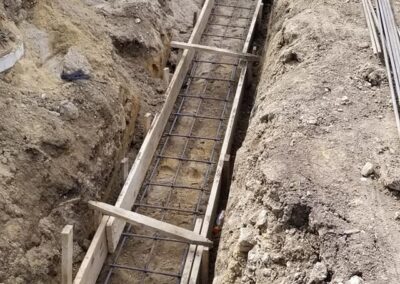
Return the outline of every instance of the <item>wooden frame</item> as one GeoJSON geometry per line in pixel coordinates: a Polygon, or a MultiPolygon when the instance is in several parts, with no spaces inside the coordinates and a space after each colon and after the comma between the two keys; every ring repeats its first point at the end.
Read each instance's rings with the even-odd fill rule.
{"type": "MultiPolygon", "coordinates": [[[[185,50],[179,62],[166,92],[167,99],[161,113],[155,117],[153,122],[133,165],[115,206],[126,209],[131,209],[136,199],[161,137],[175,102],[195,54],[194,50],[185,50]]],[[[98,228],[75,278],[74,284],[95,284],[107,256],[108,252],[114,252],[121,236],[125,225],[125,221],[117,220],[115,217],[103,216],[98,228]]],[[[190,38],[188,43],[198,43],[205,28],[214,5],[214,0],[206,0],[204,4],[198,20],[190,38]]]]}
{"type": "MultiPolygon", "coordinates": [[[[116,207],[120,207],[126,209],[131,209],[139,192],[146,175],[148,169],[151,163],[164,129],[168,121],[168,118],[172,111],[174,105],[192,61],[195,53],[194,50],[185,50],[173,76],[170,84],[166,92],[167,98],[160,114],[155,120],[148,134],[145,139],[133,165],[127,180],[120,194],[116,203],[116,207]]],[[[121,220],[117,220],[112,216],[107,224],[107,239],[110,252],[114,252],[119,241],[121,235],[126,223],[121,220]]],[[[198,43],[205,28],[212,8],[214,4],[214,0],[207,0],[203,8],[195,28],[189,40],[189,43],[198,43]]]]}
{"type": "Polygon", "coordinates": [[[224,49],[220,48],[201,45],[197,44],[193,44],[180,42],[172,41],[171,43],[171,47],[177,48],[188,49],[192,49],[205,52],[217,54],[244,59],[248,61],[259,61],[259,56],[251,54],[252,53],[243,53],[231,51],[227,49],[224,49]]]}
{"type": "Polygon", "coordinates": [[[73,258],[73,226],[71,225],[66,225],[63,229],[61,233],[62,245],[62,259],[61,263],[62,271],[62,276],[61,283],[64,284],[72,284],[73,276],[72,278],[73,258]]]}
{"type": "MultiPolygon", "coordinates": [[[[185,263],[185,265],[182,274],[181,280],[181,284],[183,284],[188,283],[190,276],[190,274],[195,255],[197,247],[196,245],[190,245],[189,248],[185,263]]],[[[203,219],[199,218],[197,220],[196,218],[196,223],[195,225],[194,232],[199,233],[200,233],[203,219]]]]}
{"type": "Polygon", "coordinates": [[[213,246],[213,242],[202,236],[198,233],[188,230],[178,226],[174,225],[134,212],[114,206],[101,202],[93,201],[89,201],[89,207],[93,209],[97,210],[107,215],[113,216],[126,222],[135,225],[141,225],[149,228],[154,230],[161,231],[165,234],[173,237],[187,241],[192,244],[203,245],[209,247],[213,246]]]}
{"type": "MultiPolygon", "coordinates": [[[[208,237],[210,235],[217,208],[217,201],[219,197],[222,179],[222,175],[224,168],[226,157],[230,152],[234,130],[237,123],[239,106],[243,97],[244,88],[248,70],[248,63],[244,61],[240,61],[241,70],[237,88],[234,98],[231,112],[223,142],[213,184],[212,186],[208,204],[202,227],[201,233],[204,237],[208,237]]],[[[190,279],[188,283],[193,284],[197,284],[201,267],[207,265],[208,259],[208,248],[202,246],[198,246],[191,271],[190,279]]],[[[254,33],[256,25],[262,6],[262,0],[258,0],[256,8],[250,26],[248,35],[244,44],[243,53],[247,53],[249,49],[254,33]]],[[[202,279],[208,279],[208,269],[203,269],[202,279]]]]}

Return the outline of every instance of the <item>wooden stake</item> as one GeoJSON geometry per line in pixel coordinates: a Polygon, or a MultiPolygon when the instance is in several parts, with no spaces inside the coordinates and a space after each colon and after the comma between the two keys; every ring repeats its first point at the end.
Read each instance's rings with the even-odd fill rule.
{"type": "Polygon", "coordinates": [[[63,229],[61,233],[62,243],[62,279],[61,283],[64,284],[72,284],[72,279],[73,249],[73,226],[71,225],[66,225],[63,229]]]}
{"type": "MultiPolygon", "coordinates": [[[[181,282],[179,283],[184,284],[188,284],[193,263],[196,252],[197,246],[195,245],[191,245],[190,244],[188,253],[186,259],[184,268],[182,272],[181,282]]],[[[200,233],[201,228],[202,224],[202,218],[197,218],[196,221],[194,229],[195,234],[196,233],[200,233]]]]}
{"type": "Polygon", "coordinates": [[[163,79],[166,86],[167,87],[169,86],[170,80],[170,69],[167,67],[166,66],[163,70],[163,79]]]}
{"type": "Polygon", "coordinates": [[[225,155],[223,171],[222,175],[225,182],[224,186],[225,188],[226,189],[230,187],[231,179],[231,170],[230,155],[228,154],[226,155],[225,155]]]}
{"type": "Polygon", "coordinates": [[[152,124],[153,118],[153,117],[151,113],[146,113],[144,117],[145,117],[145,124],[144,131],[145,129],[145,134],[146,136],[149,131],[152,124]]]}
{"type": "Polygon", "coordinates": [[[262,21],[262,19],[264,5],[262,2],[260,5],[260,7],[257,17],[257,21],[260,28],[262,21]]]}
{"type": "Polygon", "coordinates": [[[197,12],[194,12],[193,15],[193,27],[196,25],[197,21],[197,12]]]}
{"type": "Polygon", "coordinates": [[[201,284],[208,284],[209,282],[209,248],[204,247],[202,257],[201,264],[201,268],[200,266],[201,271],[200,280],[201,280],[201,284]]]}
{"type": "Polygon", "coordinates": [[[125,158],[121,160],[123,176],[123,183],[125,182],[129,174],[129,160],[126,156],[125,158]]]}

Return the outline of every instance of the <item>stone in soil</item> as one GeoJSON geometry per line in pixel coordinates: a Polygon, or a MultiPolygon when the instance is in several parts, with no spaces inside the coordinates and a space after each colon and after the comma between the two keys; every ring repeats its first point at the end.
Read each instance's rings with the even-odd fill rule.
{"type": "Polygon", "coordinates": [[[362,176],[367,177],[373,174],[375,170],[375,166],[372,163],[368,162],[363,166],[363,167],[361,171],[362,176]]]}
{"type": "Polygon", "coordinates": [[[311,272],[310,277],[308,284],[317,284],[321,283],[327,278],[328,274],[328,270],[325,264],[321,262],[317,262],[314,266],[311,272]]]}

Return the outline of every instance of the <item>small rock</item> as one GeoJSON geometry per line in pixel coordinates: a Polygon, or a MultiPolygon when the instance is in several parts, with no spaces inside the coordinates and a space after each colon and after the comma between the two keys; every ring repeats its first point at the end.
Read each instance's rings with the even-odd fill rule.
{"type": "Polygon", "coordinates": [[[395,212],[395,220],[400,220],[400,212],[396,211],[398,212],[395,212]]]}
{"type": "MultiPolygon", "coordinates": [[[[381,175],[380,179],[384,186],[389,189],[392,190],[400,191],[400,170],[397,166],[397,165],[391,162],[382,166],[381,175]]],[[[389,151],[390,153],[390,148],[389,151]]]]}
{"type": "Polygon", "coordinates": [[[79,111],[78,109],[72,102],[68,101],[63,101],[60,106],[60,113],[64,119],[65,118],[67,120],[73,120],[78,118],[79,116],[79,111]]]}
{"type": "Polygon", "coordinates": [[[317,125],[318,121],[316,118],[309,118],[307,121],[308,124],[313,125],[317,125]]]}
{"type": "Polygon", "coordinates": [[[1,161],[3,164],[7,164],[8,162],[8,161],[7,157],[3,157],[2,156],[1,161]]]}
{"type": "Polygon", "coordinates": [[[90,74],[92,70],[92,68],[88,60],[87,59],[81,52],[77,47],[70,47],[68,51],[63,60],[63,73],[68,73],[68,74],[76,72],[80,70],[85,74],[90,74]]]}
{"type": "Polygon", "coordinates": [[[372,163],[368,162],[363,166],[363,167],[361,171],[362,176],[367,177],[373,174],[375,170],[375,166],[372,163]]]}
{"type": "Polygon", "coordinates": [[[356,276],[352,276],[347,282],[346,280],[346,284],[364,284],[364,280],[360,277],[355,275],[356,276]]]}
{"type": "Polygon", "coordinates": [[[311,272],[310,277],[308,284],[317,284],[321,283],[327,278],[328,274],[328,270],[325,264],[321,262],[317,262],[314,266],[311,272]]]}
{"type": "Polygon", "coordinates": [[[239,247],[239,251],[247,253],[248,252],[252,249],[255,244],[254,235],[254,231],[249,228],[245,227],[240,229],[239,244],[238,242],[239,247]]]}
{"type": "Polygon", "coordinates": [[[339,108],[336,110],[339,112],[343,112],[343,109],[339,108]]]}
{"type": "Polygon", "coordinates": [[[369,47],[369,43],[367,42],[363,42],[359,44],[359,48],[361,49],[365,49],[369,47]]]}
{"type": "Polygon", "coordinates": [[[356,229],[352,229],[344,231],[345,236],[346,235],[350,235],[360,233],[360,230],[356,229]]]}
{"type": "Polygon", "coordinates": [[[136,25],[137,24],[141,23],[141,19],[140,18],[136,18],[135,21],[136,25]]]}
{"type": "Polygon", "coordinates": [[[342,105],[346,105],[349,104],[350,101],[348,97],[347,96],[343,96],[341,99],[341,103],[342,105]]]}
{"type": "Polygon", "coordinates": [[[267,223],[268,219],[267,211],[266,210],[262,210],[259,214],[257,218],[256,224],[255,224],[257,228],[265,227],[267,223]]]}

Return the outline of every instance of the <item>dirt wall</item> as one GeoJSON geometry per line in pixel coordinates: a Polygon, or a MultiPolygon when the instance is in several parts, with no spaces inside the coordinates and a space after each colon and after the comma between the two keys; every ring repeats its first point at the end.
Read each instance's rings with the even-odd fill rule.
{"type": "Polygon", "coordinates": [[[214,283],[365,283],[397,283],[399,278],[399,233],[398,212],[399,206],[395,172],[399,170],[399,142],[384,67],[372,52],[360,1],[299,1],[275,0],[268,25],[268,36],[255,102],[245,140],[237,155],[225,222],[218,252],[214,283]],[[373,171],[362,177],[361,171],[367,162],[373,163],[373,171]]]}
{"type": "MultiPolygon", "coordinates": [[[[120,161],[129,152],[140,147],[143,125],[141,114],[148,111],[154,112],[162,107],[165,87],[158,71],[166,65],[169,52],[168,43],[174,33],[180,33],[183,38],[191,28],[191,19],[174,22],[170,3],[159,3],[155,1],[79,1],[28,0],[24,1],[0,1],[1,26],[10,36],[11,41],[22,40],[25,46],[26,54],[14,68],[0,75],[0,279],[0,283],[60,283],[60,231],[65,224],[74,224],[74,269],[77,269],[89,244],[97,224],[86,204],[87,200],[113,198],[120,190],[120,161]],[[85,76],[69,81],[61,79],[62,74],[74,74],[78,71],[85,76]]],[[[194,1],[184,9],[198,9],[198,4],[194,1]]]]}

